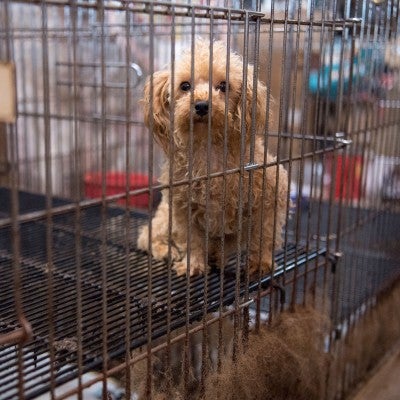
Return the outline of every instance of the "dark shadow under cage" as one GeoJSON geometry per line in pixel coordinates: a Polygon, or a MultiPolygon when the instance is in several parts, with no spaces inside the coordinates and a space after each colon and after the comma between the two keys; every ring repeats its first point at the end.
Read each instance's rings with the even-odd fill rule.
{"type": "MultiPolygon", "coordinates": [[[[294,3],[282,1],[153,2],[147,1],[53,1],[5,0],[0,8],[0,240],[0,398],[67,398],[73,396],[108,398],[157,398],[159,392],[181,391],[184,398],[201,398],[207,391],[207,378],[219,372],[227,359],[238,360],[251,345],[253,333],[271,327],[283,312],[294,316],[299,307],[317,309],[329,320],[319,352],[332,357],[325,372],[327,384],[317,398],[344,399],[379,358],[372,350],[348,348],[360,337],[359,326],[368,328],[368,317],[384,303],[383,294],[392,292],[399,279],[400,208],[399,71],[399,7],[396,1],[375,2],[370,0],[294,3]],[[243,150],[235,165],[218,164],[209,139],[202,158],[210,160],[202,173],[191,172],[174,182],[172,166],[167,184],[162,179],[164,159],[174,154],[173,138],[166,153],[153,140],[157,98],[151,75],[162,69],[177,80],[182,51],[202,39],[213,52],[221,41],[242,60],[239,92],[246,93],[245,78],[266,83],[265,125],[260,133],[265,148],[274,158],[255,163],[257,93],[239,110],[253,109],[251,121],[240,128],[241,139],[250,131],[249,160],[243,150]],[[178,276],[174,269],[173,212],[165,222],[168,227],[168,255],[163,262],[136,246],[141,226],[155,227],[151,220],[166,190],[185,188],[191,193],[204,184],[209,206],[211,181],[221,182],[220,191],[231,176],[243,182],[280,166],[288,173],[284,230],[272,236],[273,269],[254,276],[249,273],[251,245],[262,238],[254,235],[252,212],[240,205],[235,230],[246,232],[243,249],[238,244],[221,269],[205,254],[210,269],[196,276],[178,276]],[[150,86],[151,121],[144,121],[142,100],[147,78],[150,86]]],[[[217,240],[223,252],[230,236],[214,238],[209,234],[210,217],[201,239],[206,250],[217,240]]],[[[169,112],[168,130],[179,124],[171,82],[168,96],[169,112]]],[[[382,354],[396,344],[395,337],[379,333],[374,340],[382,354]]],[[[194,111],[189,111],[188,135],[194,136],[194,111]]],[[[230,133],[225,119],[225,152],[229,154],[230,133]]],[[[193,56],[188,81],[194,83],[196,60],[193,56]]],[[[252,198],[250,183],[238,198],[252,198]]],[[[203,125],[210,139],[216,122],[203,125]]],[[[187,233],[190,238],[196,223],[188,222],[187,233]]],[[[211,113],[219,98],[209,97],[211,113]]],[[[214,64],[225,64],[226,52],[214,64]]],[[[228,77],[236,66],[227,64],[228,77]]],[[[231,102],[229,88],[224,107],[231,102]]],[[[227,212],[222,204],[218,216],[227,212]]],[[[390,315],[395,326],[399,317],[390,315]]],[[[194,158],[188,158],[188,172],[194,158]]]]}

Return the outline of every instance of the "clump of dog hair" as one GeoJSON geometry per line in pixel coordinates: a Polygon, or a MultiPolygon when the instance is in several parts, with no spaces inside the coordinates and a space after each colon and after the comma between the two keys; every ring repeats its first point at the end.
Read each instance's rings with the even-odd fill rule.
{"type": "Polygon", "coordinates": [[[324,342],[328,329],[328,323],[325,315],[310,308],[297,308],[296,312],[285,312],[276,317],[271,326],[261,328],[259,332],[251,334],[246,352],[239,356],[236,362],[225,360],[220,374],[211,374],[207,381],[204,400],[219,399],[240,400],[247,399],[278,400],[282,399],[310,400],[322,398],[327,367],[327,356],[324,352],[324,342]]]}

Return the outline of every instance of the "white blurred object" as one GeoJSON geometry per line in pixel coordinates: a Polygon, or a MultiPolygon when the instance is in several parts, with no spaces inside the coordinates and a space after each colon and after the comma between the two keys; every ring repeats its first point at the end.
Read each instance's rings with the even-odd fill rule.
{"type": "Polygon", "coordinates": [[[396,38],[398,39],[392,40],[387,44],[385,51],[385,64],[392,68],[400,68],[400,37],[396,38]]]}
{"type": "Polygon", "coordinates": [[[389,190],[392,195],[400,192],[400,188],[393,187],[392,185],[399,181],[388,183],[394,171],[396,166],[400,165],[400,157],[376,156],[371,156],[366,166],[366,170],[364,174],[365,178],[365,194],[366,198],[371,200],[375,198],[387,197],[387,191],[389,190]],[[387,186],[390,184],[390,187],[387,186]]]}

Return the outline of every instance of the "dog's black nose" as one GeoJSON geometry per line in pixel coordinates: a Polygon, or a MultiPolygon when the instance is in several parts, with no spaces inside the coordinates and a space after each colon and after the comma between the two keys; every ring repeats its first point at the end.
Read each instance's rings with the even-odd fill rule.
{"type": "Polygon", "coordinates": [[[195,103],[195,106],[196,114],[200,116],[205,116],[208,112],[209,106],[207,101],[199,101],[195,103]]]}

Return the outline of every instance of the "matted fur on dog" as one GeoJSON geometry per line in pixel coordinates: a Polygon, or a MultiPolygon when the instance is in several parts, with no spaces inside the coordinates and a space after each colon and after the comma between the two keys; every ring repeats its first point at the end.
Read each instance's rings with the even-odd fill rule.
{"type": "Polygon", "coordinates": [[[258,80],[256,91],[253,85],[253,66],[247,65],[247,79],[243,82],[243,60],[238,54],[231,52],[228,56],[226,44],[218,41],[212,43],[212,63],[210,63],[210,42],[198,39],[195,44],[193,58],[190,49],[184,52],[176,61],[173,86],[170,69],[155,72],[146,82],[144,92],[144,119],[155,139],[165,152],[166,159],[160,181],[164,185],[193,179],[194,181],[163,190],[161,202],[152,220],[151,240],[148,225],[142,227],[137,242],[139,249],[150,251],[155,259],[166,259],[170,253],[175,271],[179,274],[195,274],[204,272],[210,261],[222,265],[240,246],[247,251],[249,271],[252,276],[259,271],[266,273],[271,271],[273,250],[282,246],[282,231],[286,215],[288,183],[286,170],[276,163],[276,159],[265,150],[264,139],[267,116],[267,87],[258,80]],[[172,197],[172,227],[169,236],[169,201],[172,197]],[[250,163],[257,167],[250,173],[243,168],[250,163]],[[218,175],[209,179],[196,179],[210,174],[218,175]],[[251,240],[247,241],[249,229],[251,229],[251,240]],[[217,174],[227,170],[225,177],[217,174]],[[227,60],[230,74],[227,79],[227,60]],[[174,128],[171,132],[171,118],[174,128]],[[221,256],[222,241],[224,250],[221,256]]]}

